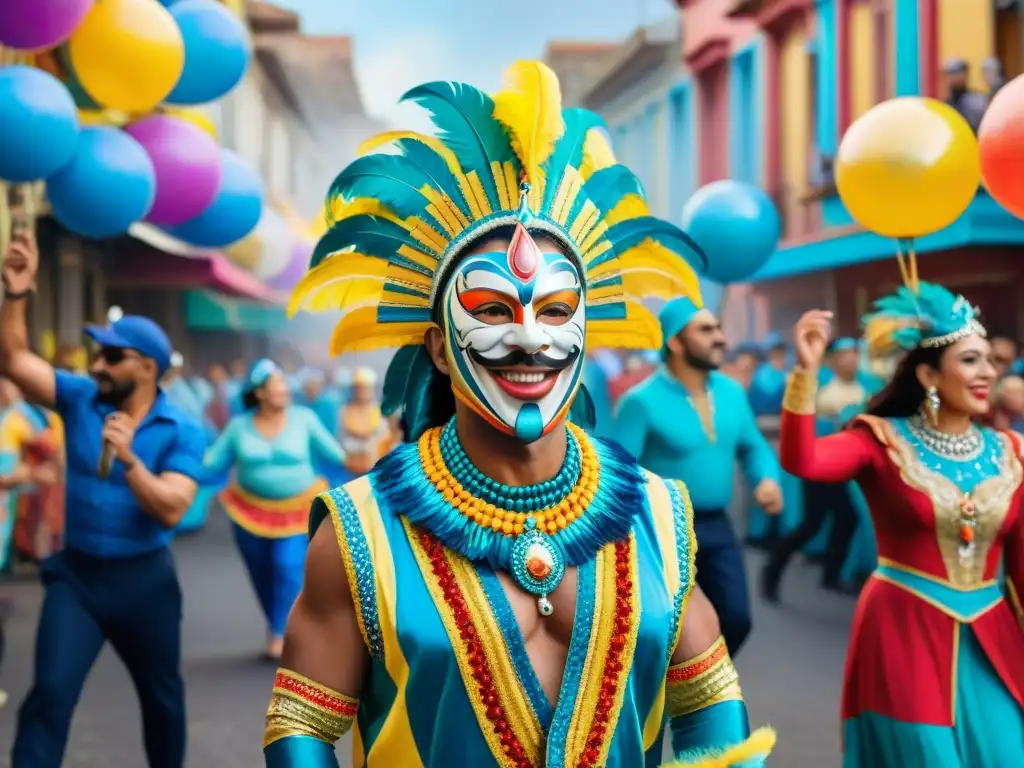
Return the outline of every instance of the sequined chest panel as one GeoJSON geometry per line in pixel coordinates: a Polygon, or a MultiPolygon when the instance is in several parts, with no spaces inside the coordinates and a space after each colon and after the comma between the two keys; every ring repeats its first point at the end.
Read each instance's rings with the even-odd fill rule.
{"type": "Polygon", "coordinates": [[[888,447],[889,454],[906,483],[926,494],[933,503],[936,542],[946,569],[948,582],[957,588],[974,588],[983,582],[990,553],[1003,534],[1016,492],[1022,480],[1021,464],[1008,437],[990,430],[979,431],[976,447],[964,446],[946,456],[939,446],[932,446],[923,436],[923,431],[913,423],[888,423],[872,419],[869,423],[888,447]]]}

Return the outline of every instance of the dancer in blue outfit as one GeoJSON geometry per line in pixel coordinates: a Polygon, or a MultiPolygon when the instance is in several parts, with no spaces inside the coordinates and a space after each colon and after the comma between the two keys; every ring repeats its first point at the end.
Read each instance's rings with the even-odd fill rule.
{"type": "Polygon", "coordinates": [[[724,637],[731,653],[736,653],[752,627],[742,554],[726,512],[733,498],[735,462],[740,459],[758,504],[769,514],[778,514],[782,507],[778,461],[756,426],[755,419],[741,386],[717,370],[724,360],[726,343],[716,316],[684,296],[666,304],[659,317],[665,342],[662,353],[664,365],[651,377],[625,394],[615,416],[615,439],[646,468],[662,476],[685,482],[692,498],[697,539],[697,581],[718,612],[724,637]]]}
{"type": "Polygon", "coordinates": [[[308,510],[312,500],[328,486],[318,474],[313,460],[318,454],[338,466],[345,460],[341,447],[310,409],[292,404],[290,390],[280,369],[266,358],[255,363],[244,386],[242,396],[246,412],[233,418],[203,459],[206,466],[213,473],[223,473],[233,466],[236,471],[232,482],[219,498],[233,524],[235,537],[269,626],[268,657],[279,658],[287,616],[301,588],[303,564],[306,550],[308,510]]]}

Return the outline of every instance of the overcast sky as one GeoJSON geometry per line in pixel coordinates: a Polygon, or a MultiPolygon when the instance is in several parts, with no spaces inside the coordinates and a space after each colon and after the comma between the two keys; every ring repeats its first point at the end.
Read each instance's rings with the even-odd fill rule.
{"type": "Polygon", "coordinates": [[[617,40],[626,38],[640,23],[655,23],[674,12],[671,0],[359,0],[269,0],[300,13],[305,34],[349,34],[354,39],[357,73],[367,110],[392,122],[396,127],[422,128],[419,108],[411,106],[396,107],[397,98],[409,88],[422,82],[444,79],[461,80],[491,91],[499,85],[502,68],[517,59],[542,57],[546,43],[552,39],[617,40]]]}

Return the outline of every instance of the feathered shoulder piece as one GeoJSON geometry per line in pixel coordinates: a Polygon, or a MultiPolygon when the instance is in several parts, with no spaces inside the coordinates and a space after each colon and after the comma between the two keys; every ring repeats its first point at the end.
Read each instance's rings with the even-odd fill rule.
{"type": "Polygon", "coordinates": [[[432,136],[406,131],[389,131],[365,143],[358,158],[338,175],[328,195],[328,229],[315,250],[309,272],[296,288],[288,311],[342,311],[331,345],[333,353],[422,343],[439,295],[460,256],[486,233],[521,222],[531,231],[559,241],[585,277],[588,347],[659,348],[662,342],[658,322],[641,303],[641,298],[688,296],[700,301],[697,273],[706,267],[705,255],[682,230],[650,215],[639,179],[615,160],[602,119],[583,109],[562,109],[558,79],[543,63],[523,61],[506,71],[505,89],[492,97],[464,83],[432,82],[413,88],[402,98],[428,109],[436,129],[432,136]]]}
{"type": "Polygon", "coordinates": [[[909,351],[919,347],[942,347],[956,342],[972,334],[986,335],[986,331],[977,318],[977,310],[962,296],[954,294],[938,284],[920,282],[915,291],[906,286],[900,287],[896,293],[878,300],[872,313],[866,316],[863,321],[866,338],[869,331],[874,331],[876,345],[883,346],[887,340],[905,350],[909,351]]]}

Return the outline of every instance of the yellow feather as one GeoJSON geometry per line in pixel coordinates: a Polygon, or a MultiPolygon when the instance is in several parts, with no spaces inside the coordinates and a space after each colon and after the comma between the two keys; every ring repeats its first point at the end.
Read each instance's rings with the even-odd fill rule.
{"type": "Polygon", "coordinates": [[[583,160],[579,169],[580,174],[584,180],[588,180],[595,172],[616,165],[616,159],[613,152],[603,132],[595,129],[590,129],[587,133],[584,144],[583,160]]]}
{"type": "Polygon", "coordinates": [[[544,175],[541,166],[551,154],[557,141],[564,134],[565,126],[561,111],[561,94],[557,77],[549,67],[539,61],[519,61],[505,71],[505,89],[494,97],[494,117],[510,131],[513,148],[522,164],[527,180],[531,184],[530,201],[532,209],[538,210],[543,199],[544,175]]]}
{"type": "Polygon", "coordinates": [[[625,195],[604,218],[605,224],[610,227],[625,221],[645,216],[649,216],[650,212],[646,202],[638,195],[625,195]]]}
{"type": "Polygon", "coordinates": [[[624,279],[624,291],[634,296],[655,295],[659,294],[635,293],[645,289],[655,274],[672,285],[668,286],[674,291],[670,297],[681,293],[696,300],[700,297],[699,279],[694,269],[683,258],[651,239],[647,239],[638,245],[611,259],[587,271],[587,280],[592,281],[617,274],[624,279]]]}
{"type": "Polygon", "coordinates": [[[355,309],[344,316],[337,324],[332,334],[330,349],[332,356],[346,352],[365,351],[382,348],[404,346],[410,344],[422,344],[425,333],[432,323],[426,322],[394,323],[379,323],[377,319],[377,307],[372,304],[355,309]]]}
{"type": "MultiPolygon", "coordinates": [[[[662,335],[659,321],[648,309],[638,302],[626,300],[626,319],[610,320],[606,319],[588,320],[586,325],[587,343],[588,349],[612,349],[616,348],[637,349],[659,349],[662,344],[662,335]]],[[[587,302],[591,305],[599,302],[587,302]]]]}
{"type": "Polygon", "coordinates": [[[770,728],[760,728],[744,741],[738,744],[722,750],[704,754],[698,754],[684,761],[680,760],[664,764],[661,768],[730,768],[734,766],[745,765],[758,758],[764,759],[771,753],[776,741],[776,735],[774,730],[770,728]]]}
{"type": "Polygon", "coordinates": [[[328,257],[316,267],[308,271],[294,288],[287,309],[288,315],[292,316],[300,310],[315,311],[330,311],[344,308],[344,283],[353,280],[371,280],[377,285],[378,293],[383,289],[383,282],[389,270],[389,265],[387,261],[352,252],[334,254],[328,257]]]}
{"type": "Polygon", "coordinates": [[[346,201],[340,197],[335,197],[328,201],[326,214],[328,227],[342,220],[359,215],[372,215],[388,220],[408,230],[408,226],[393,212],[374,198],[354,198],[346,201]]]}

